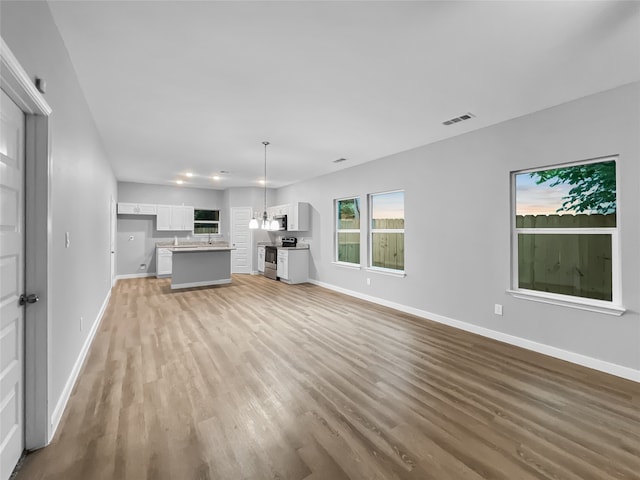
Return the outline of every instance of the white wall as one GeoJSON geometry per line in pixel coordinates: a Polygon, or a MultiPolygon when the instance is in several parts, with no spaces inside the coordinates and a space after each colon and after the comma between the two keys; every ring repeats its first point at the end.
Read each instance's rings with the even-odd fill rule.
{"type": "Polygon", "coordinates": [[[498,332],[634,370],[640,375],[640,144],[640,83],[635,83],[450,139],[280,189],[276,202],[307,201],[312,207],[311,246],[311,277],[320,282],[498,332]],[[510,286],[510,171],[593,158],[613,154],[619,154],[618,216],[621,236],[623,302],[628,311],[622,318],[512,298],[505,292],[510,286]],[[404,188],[406,224],[405,244],[406,278],[387,276],[369,271],[345,269],[333,264],[333,198],[359,195],[366,210],[366,194],[404,188]],[[504,316],[493,315],[494,303],[504,304],[504,316]],[[366,286],[366,278],[371,278],[371,286],[366,286]]]}
{"type": "Polygon", "coordinates": [[[54,425],[61,414],[91,332],[98,319],[111,287],[110,270],[110,197],[116,197],[116,181],[105,151],[66,50],[46,3],[42,2],[16,2],[2,1],[0,5],[1,29],[2,37],[32,79],[37,76],[47,80],[47,91],[44,96],[53,110],[50,120],[52,169],[51,182],[52,223],[50,233],[52,241],[51,266],[52,298],[52,316],[50,320],[51,349],[50,354],[49,412],[54,425]],[[65,249],[65,231],[70,233],[70,247],[65,249]],[[81,329],[81,316],[84,321],[81,329]]]}
{"type": "MultiPolygon", "coordinates": [[[[173,232],[156,230],[156,216],[126,215],[119,214],[117,221],[117,266],[116,270],[118,275],[155,274],[156,270],[156,242],[162,242],[171,241],[176,235],[181,242],[198,239],[192,236],[192,232],[173,232]],[[141,264],[146,266],[141,269],[141,264]]],[[[220,210],[220,227],[221,237],[216,238],[217,241],[226,241],[229,235],[223,235],[228,229],[228,213],[224,203],[224,192],[220,190],[144,184],[129,182],[118,182],[118,201],[123,202],[176,205],[188,205],[197,208],[220,210]]]]}

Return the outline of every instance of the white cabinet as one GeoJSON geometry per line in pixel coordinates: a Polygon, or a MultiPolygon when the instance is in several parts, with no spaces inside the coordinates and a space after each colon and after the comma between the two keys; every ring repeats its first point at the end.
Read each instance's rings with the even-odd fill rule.
{"type": "Polygon", "coordinates": [[[193,227],[194,207],[190,206],[158,205],[149,204],[127,203],[120,202],[118,205],[118,214],[156,215],[156,229],[159,231],[192,231],[193,227]]]}
{"type": "Polygon", "coordinates": [[[148,215],[156,215],[156,205],[150,204],[128,203],[120,202],[118,203],[117,212],[119,214],[125,214],[148,215]]]}
{"type": "Polygon", "coordinates": [[[295,203],[275,206],[267,208],[267,213],[270,220],[275,216],[286,215],[287,217],[287,231],[308,231],[310,227],[310,207],[309,203],[303,202],[293,202],[295,203]]]}
{"type": "Polygon", "coordinates": [[[277,266],[277,274],[282,282],[293,284],[308,282],[309,260],[308,256],[309,254],[309,249],[278,249],[277,266]]]}
{"type": "Polygon", "coordinates": [[[166,230],[170,230],[171,224],[171,206],[167,205],[158,205],[157,210],[156,229],[159,231],[166,230]]]}
{"type": "Polygon", "coordinates": [[[288,251],[284,250],[278,250],[277,255],[277,276],[282,280],[288,280],[289,278],[288,255],[288,251]]]}
{"type": "Polygon", "coordinates": [[[288,204],[284,205],[280,205],[269,207],[267,209],[267,213],[270,219],[274,216],[289,215],[290,211],[290,206],[291,205],[288,204]]]}
{"type": "Polygon", "coordinates": [[[309,203],[303,202],[295,202],[289,206],[289,211],[287,221],[287,231],[308,231],[310,227],[310,207],[309,203]]]}
{"type": "Polygon", "coordinates": [[[263,273],[265,268],[265,246],[258,246],[258,272],[259,272],[263,273]]]}
{"type": "Polygon", "coordinates": [[[157,205],[157,220],[156,229],[159,231],[193,231],[193,225],[194,207],[189,206],[157,205]]]}
{"type": "Polygon", "coordinates": [[[278,211],[277,215],[283,215],[290,216],[291,214],[290,209],[291,211],[291,205],[287,204],[288,205],[280,205],[282,206],[278,207],[278,211]]]}
{"type": "Polygon", "coordinates": [[[156,248],[156,274],[157,278],[169,276],[172,274],[172,253],[170,249],[166,248],[156,248]]]}
{"type": "Polygon", "coordinates": [[[175,207],[182,210],[182,226],[183,226],[182,230],[193,231],[194,211],[194,206],[183,206],[181,207],[175,207]]]}
{"type": "Polygon", "coordinates": [[[192,206],[183,206],[184,224],[184,230],[193,231],[194,213],[194,207],[192,206]]]}

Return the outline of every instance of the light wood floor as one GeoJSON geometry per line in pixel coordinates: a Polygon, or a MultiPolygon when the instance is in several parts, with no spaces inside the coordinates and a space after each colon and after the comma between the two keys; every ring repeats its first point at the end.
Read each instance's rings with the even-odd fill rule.
{"type": "Polygon", "coordinates": [[[52,445],[28,456],[18,480],[175,479],[304,479],[308,480],[373,479],[506,479],[640,479],[640,385],[512,347],[310,285],[289,286],[259,276],[234,276],[233,285],[171,293],[168,280],[140,279],[119,281],[52,445]]]}

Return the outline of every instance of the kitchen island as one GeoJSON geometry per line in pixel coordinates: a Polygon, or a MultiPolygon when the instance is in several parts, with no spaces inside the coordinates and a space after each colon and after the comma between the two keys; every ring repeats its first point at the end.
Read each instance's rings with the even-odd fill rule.
{"type": "Polygon", "coordinates": [[[173,257],[171,289],[177,289],[226,284],[231,283],[231,252],[234,247],[210,246],[196,246],[191,247],[170,247],[173,257]]]}

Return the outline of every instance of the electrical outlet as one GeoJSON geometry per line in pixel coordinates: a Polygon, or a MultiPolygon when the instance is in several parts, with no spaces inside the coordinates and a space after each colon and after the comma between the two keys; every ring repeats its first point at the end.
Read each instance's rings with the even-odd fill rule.
{"type": "Polygon", "coordinates": [[[69,248],[70,246],[70,232],[65,232],[65,248],[69,248]]]}
{"type": "Polygon", "coordinates": [[[371,284],[371,280],[370,278],[366,278],[366,283],[369,287],[371,284]]]}
{"type": "Polygon", "coordinates": [[[146,264],[143,263],[142,265],[141,263],[139,269],[141,270],[145,270],[146,268],[146,264]]]}
{"type": "Polygon", "coordinates": [[[503,315],[503,306],[500,304],[495,304],[494,307],[494,313],[497,315],[503,315]]]}
{"type": "Polygon", "coordinates": [[[82,315],[80,318],[80,331],[83,331],[84,324],[84,320],[82,315]]]}

